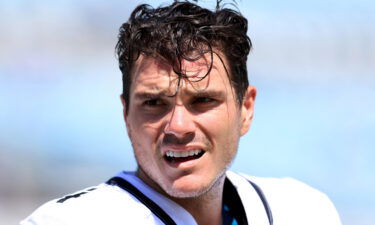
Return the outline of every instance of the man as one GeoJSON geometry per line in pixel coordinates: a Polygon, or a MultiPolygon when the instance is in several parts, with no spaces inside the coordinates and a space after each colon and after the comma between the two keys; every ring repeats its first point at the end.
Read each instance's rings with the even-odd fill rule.
{"type": "Polygon", "coordinates": [[[291,225],[295,224],[334,225],[340,224],[336,210],[328,198],[323,194],[299,182],[289,179],[274,179],[254,178],[229,172],[228,168],[236,155],[240,137],[248,131],[252,121],[256,89],[248,83],[246,63],[251,44],[247,34],[247,20],[237,12],[227,9],[221,9],[219,4],[214,12],[200,7],[192,3],[177,1],[168,6],[154,9],[147,5],[140,5],[133,11],[128,22],[122,25],[117,46],[118,59],[123,76],[123,93],[121,97],[127,130],[131,140],[138,167],[135,172],[122,172],[105,183],[47,203],[20,224],[207,224],[211,225],[228,224],[270,224],[291,225]]]}

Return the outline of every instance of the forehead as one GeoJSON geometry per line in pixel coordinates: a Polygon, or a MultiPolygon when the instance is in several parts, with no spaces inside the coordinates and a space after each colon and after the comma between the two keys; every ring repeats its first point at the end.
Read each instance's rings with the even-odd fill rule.
{"type": "Polygon", "coordinates": [[[225,65],[226,65],[225,57],[215,54],[211,55],[207,54],[197,60],[193,61],[183,60],[181,63],[181,68],[180,70],[183,76],[180,80],[179,77],[174,71],[172,66],[169,64],[153,57],[148,57],[141,55],[135,63],[133,68],[132,77],[132,83],[130,92],[138,91],[148,89],[149,91],[162,89],[164,91],[168,91],[171,95],[175,94],[176,90],[187,89],[192,89],[196,91],[202,91],[207,89],[220,88],[231,89],[231,85],[229,79],[229,75],[225,65]]]}

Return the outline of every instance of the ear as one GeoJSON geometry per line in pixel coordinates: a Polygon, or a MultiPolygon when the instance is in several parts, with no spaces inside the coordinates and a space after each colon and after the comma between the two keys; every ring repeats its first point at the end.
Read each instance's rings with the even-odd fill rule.
{"type": "Polygon", "coordinates": [[[249,129],[252,122],[254,111],[254,106],[256,95],[256,88],[253,86],[249,85],[245,93],[241,107],[241,136],[242,136],[247,133],[249,129]]]}
{"type": "Polygon", "coordinates": [[[123,114],[124,120],[126,124],[127,129],[128,127],[127,119],[126,106],[126,102],[123,95],[120,95],[121,102],[123,106],[123,114]]]}

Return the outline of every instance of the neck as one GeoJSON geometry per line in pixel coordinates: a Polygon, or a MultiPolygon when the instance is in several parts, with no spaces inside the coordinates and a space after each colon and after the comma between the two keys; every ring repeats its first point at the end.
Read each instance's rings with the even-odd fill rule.
{"type": "Polygon", "coordinates": [[[208,224],[213,225],[222,225],[222,214],[223,196],[225,176],[225,172],[216,180],[211,188],[205,193],[197,197],[185,198],[181,198],[173,197],[169,195],[156,183],[145,174],[139,167],[137,171],[137,176],[147,184],[154,188],[158,192],[166,196],[181,206],[186,210],[193,216],[196,221],[198,225],[204,225],[208,224]]]}
{"type": "Polygon", "coordinates": [[[214,225],[222,225],[222,215],[223,193],[225,176],[223,176],[208,192],[198,197],[190,198],[172,198],[172,200],[179,204],[185,209],[193,216],[196,221],[198,225],[203,225],[207,224],[214,225]]]}

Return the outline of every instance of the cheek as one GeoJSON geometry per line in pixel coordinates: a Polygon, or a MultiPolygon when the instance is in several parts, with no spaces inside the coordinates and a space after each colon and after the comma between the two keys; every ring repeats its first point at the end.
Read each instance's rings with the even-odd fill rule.
{"type": "Polygon", "coordinates": [[[129,126],[128,129],[128,134],[131,141],[134,153],[135,156],[138,163],[144,170],[145,165],[152,166],[149,162],[154,162],[154,157],[156,157],[155,153],[157,152],[156,144],[152,141],[152,137],[149,132],[145,132],[148,130],[141,127],[137,127],[129,126]]]}
{"type": "Polygon", "coordinates": [[[235,154],[236,151],[241,130],[240,117],[239,112],[233,109],[231,110],[227,108],[221,112],[216,116],[206,120],[209,125],[208,131],[211,135],[214,143],[218,148],[222,148],[229,154],[235,154]]]}
{"type": "Polygon", "coordinates": [[[131,139],[132,143],[135,148],[143,148],[139,150],[141,151],[147,151],[154,150],[160,138],[161,125],[157,123],[149,123],[140,121],[136,119],[135,119],[131,121],[133,122],[128,123],[127,126],[130,140],[131,139]]]}
{"type": "Polygon", "coordinates": [[[237,111],[231,110],[231,111],[227,108],[223,109],[219,109],[211,112],[203,116],[199,119],[199,123],[203,126],[205,131],[207,132],[209,136],[213,136],[213,138],[227,139],[230,140],[234,136],[239,135],[240,131],[239,115],[237,115],[237,111]]]}

